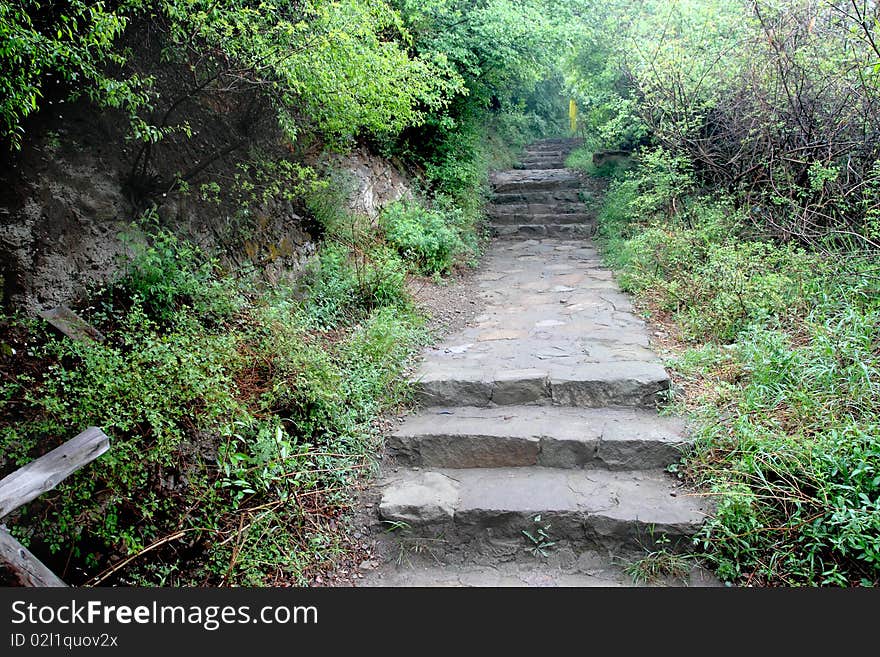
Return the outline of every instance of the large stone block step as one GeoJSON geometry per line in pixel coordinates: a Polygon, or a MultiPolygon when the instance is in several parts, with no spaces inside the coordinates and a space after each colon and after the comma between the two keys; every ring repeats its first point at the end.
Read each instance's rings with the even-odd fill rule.
{"type": "Polygon", "coordinates": [[[662,395],[670,388],[670,378],[660,363],[640,361],[615,361],[598,363],[585,363],[574,366],[557,366],[551,369],[502,370],[490,372],[478,367],[469,367],[456,363],[423,363],[412,380],[416,399],[422,406],[482,406],[539,403],[591,408],[620,407],[655,408],[662,395]]]}
{"type": "Polygon", "coordinates": [[[538,204],[551,204],[559,202],[563,202],[576,203],[581,201],[582,192],[578,189],[551,189],[526,192],[498,193],[493,195],[492,202],[495,206],[506,205],[511,204],[515,205],[538,204]]]}
{"type": "Polygon", "coordinates": [[[492,217],[491,225],[496,226],[523,225],[523,224],[542,225],[561,225],[572,224],[591,225],[595,218],[595,214],[579,213],[571,213],[557,212],[559,213],[539,214],[508,214],[496,215],[492,217]]]}
{"type": "Polygon", "coordinates": [[[538,239],[559,237],[568,239],[590,237],[594,232],[595,228],[593,223],[585,224],[527,224],[505,225],[491,225],[492,232],[498,238],[521,238],[538,239]]]}
{"type": "Polygon", "coordinates": [[[612,470],[638,470],[663,468],[677,461],[691,442],[686,433],[683,421],[635,409],[598,409],[519,405],[489,408],[471,407],[424,408],[418,414],[409,416],[388,438],[386,444],[399,463],[411,466],[451,468],[543,466],[557,468],[602,468],[612,470]]]}
{"type": "Polygon", "coordinates": [[[636,471],[580,470],[529,467],[473,469],[402,470],[387,479],[378,512],[384,521],[408,526],[409,531],[424,537],[442,536],[444,540],[460,544],[469,540],[490,543],[497,540],[521,540],[524,547],[529,547],[524,530],[535,536],[538,528],[544,528],[551,541],[586,548],[638,549],[665,535],[674,543],[695,535],[709,510],[708,504],[697,497],[686,496],[666,472],[648,470],[636,471]]]}
{"type": "Polygon", "coordinates": [[[521,170],[544,170],[559,169],[564,167],[564,162],[561,160],[555,160],[525,162],[519,163],[514,166],[514,169],[521,170]]]}
{"type": "Polygon", "coordinates": [[[567,189],[578,189],[581,185],[581,178],[576,172],[566,169],[549,169],[547,170],[513,170],[496,173],[491,182],[496,193],[567,189]]]}
{"type": "Polygon", "coordinates": [[[494,205],[494,204],[487,206],[487,213],[491,216],[516,215],[547,215],[581,213],[584,211],[584,204],[576,202],[556,202],[554,203],[510,204],[494,205]]]}
{"type": "Polygon", "coordinates": [[[557,142],[555,143],[537,143],[531,144],[524,148],[522,152],[527,153],[554,152],[569,153],[582,145],[583,144],[572,142],[557,142]]]}
{"type": "Polygon", "coordinates": [[[546,156],[550,154],[560,155],[566,155],[575,149],[570,146],[549,144],[550,145],[545,145],[529,146],[521,151],[523,157],[534,156],[546,156]]]}

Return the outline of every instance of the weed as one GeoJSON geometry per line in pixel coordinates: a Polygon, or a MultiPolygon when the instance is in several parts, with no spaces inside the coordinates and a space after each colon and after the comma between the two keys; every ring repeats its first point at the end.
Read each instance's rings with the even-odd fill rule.
{"type": "Polygon", "coordinates": [[[549,549],[555,545],[557,541],[551,540],[549,523],[542,525],[538,524],[542,519],[541,515],[537,515],[532,519],[536,526],[532,531],[522,530],[522,534],[530,541],[530,545],[526,549],[535,556],[547,557],[549,549]]]}
{"type": "Polygon", "coordinates": [[[381,214],[380,223],[390,244],[398,250],[402,257],[413,263],[422,274],[446,273],[450,270],[458,257],[465,251],[465,244],[459,233],[462,229],[462,212],[456,209],[428,209],[415,202],[398,201],[386,207],[381,214]]]}
{"type": "Polygon", "coordinates": [[[670,549],[670,539],[665,535],[658,538],[655,542],[654,549],[646,551],[646,555],[624,566],[626,571],[636,585],[656,584],[670,578],[687,583],[694,561],[694,555],[676,553],[670,549]]]}
{"type": "Polygon", "coordinates": [[[310,570],[333,559],[341,548],[333,526],[346,507],[354,482],[368,466],[380,441],[373,419],[407,394],[401,369],[423,337],[419,318],[406,307],[397,255],[376,255],[357,264],[343,245],[331,245],[319,256],[323,271],[308,281],[307,294],[279,287],[271,295],[253,296],[246,282],[228,276],[192,245],[160,231],[92,307],[91,318],[108,338],[101,344],[52,339],[34,348],[48,368],[33,376],[28,388],[2,389],[26,410],[25,421],[0,426],[0,453],[23,463],[47,435],[69,435],[71,428],[100,424],[114,445],[96,468],[83,469],[27,509],[28,515],[13,527],[17,535],[48,553],[45,558],[71,562],[70,580],[82,582],[266,585],[278,582],[307,583],[310,570]]]}

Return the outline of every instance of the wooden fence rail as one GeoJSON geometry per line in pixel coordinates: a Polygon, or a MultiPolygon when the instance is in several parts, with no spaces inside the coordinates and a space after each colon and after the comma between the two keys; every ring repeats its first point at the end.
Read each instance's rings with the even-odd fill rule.
{"type": "MultiPolygon", "coordinates": [[[[0,519],[44,493],[52,489],[68,476],[97,458],[110,448],[109,438],[98,427],[90,427],[77,436],[0,480],[0,519]]],[[[8,532],[4,526],[0,526],[0,563],[8,567],[22,586],[66,586],[62,580],[43,564],[8,532]]]]}

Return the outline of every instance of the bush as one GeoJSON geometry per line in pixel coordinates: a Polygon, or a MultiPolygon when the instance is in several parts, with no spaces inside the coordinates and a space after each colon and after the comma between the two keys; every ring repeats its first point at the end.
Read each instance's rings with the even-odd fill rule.
{"type": "Polygon", "coordinates": [[[380,224],[389,243],[396,248],[403,258],[413,263],[420,272],[426,274],[445,273],[449,271],[466,248],[460,234],[463,213],[453,208],[447,209],[427,209],[418,203],[400,201],[384,207],[380,220],[380,224]]]}
{"type": "Polygon", "coordinates": [[[0,452],[22,464],[46,449],[47,436],[64,436],[94,423],[111,437],[112,450],[31,505],[12,529],[50,563],[70,560],[68,579],[81,584],[116,562],[126,564],[110,581],[123,584],[159,585],[307,583],[310,570],[326,565],[340,549],[341,517],[358,474],[370,463],[379,443],[375,416],[405,396],[404,362],[424,337],[402,293],[403,267],[396,252],[377,244],[359,264],[341,244],[321,249],[319,271],[303,299],[280,287],[264,298],[251,297],[215,267],[201,267],[194,246],[161,234],[113,288],[115,292],[91,318],[108,338],[102,343],[55,339],[32,349],[45,368],[22,386],[3,387],[3,405],[24,414],[0,423],[0,452]],[[236,313],[205,314],[194,308],[226,309],[234,298],[236,313]]]}
{"type": "Polygon", "coordinates": [[[678,198],[670,215],[668,168],[643,167],[624,179],[612,183],[599,216],[599,233],[606,259],[618,270],[620,283],[645,301],[651,313],[670,313],[691,346],[669,361],[684,389],[678,390],[673,409],[689,413],[696,444],[680,468],[717,501],[717,509],[704,526],[698,540],[720,577],[727,581],[766,584],[850,585],[880,583],[878,528],[880,524],[880,429],[880,289],[871,258],[852,255],[832,259],[786,244],[760,239],[730,201],[691,193],[678,198]]]}
{"type": "Polygon", "coordinates": [[[125,265],[122,276],[110,286],[110,294],[140,302],[148,317],[161,323],[168,323],[182,308],[188,308],[199,315],[219,319],[230,316],[242,302],[239,292],[231,279],[220,276],[218,260],[204,257],[203,251],[186,241],[180,241],[172,232],[160,230],[152,237],[150,245],[135,243],[131,245],[132,255],[125,265]]]}
{"type": "Polygon", "coordinates": [[[384,305],[404,307],[408,304],[404,289],[406,266],[395,252],[380,243],[374,243],[364,250],[356,251],[341,243],[325,243],[318,257],[312,264],[306,276],[307,300],[306,312],[317,327],[331,328],[343,321],[356,321],[367,312],[384,305]]]}

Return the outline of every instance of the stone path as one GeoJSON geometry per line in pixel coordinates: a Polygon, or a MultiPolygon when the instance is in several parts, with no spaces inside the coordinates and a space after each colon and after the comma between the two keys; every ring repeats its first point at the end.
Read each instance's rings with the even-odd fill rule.
{"type": "Polygon", "coordinates": [[[521,585],[574,586],[627,584],[621,564],[651,548],[657,537],[683,542],[697,531],[708,509],[700,498],[686,494],[664,470],[688,443],[684,427],[677,419],[659,417],[654,407],[669,386],[669,377],[649,345],[646,329],[603,265],[588,237],[593,232],[593,217],[584,209],[585,183],[574,171],[561,168],[572,140],[548,140],[531,145],[521,169],[495,174],[491,217],[498,237],[488,252],[480,282],[484,311],[471,325],[426,352],[415,382],[420,408],[387,441],[398,466],[384,476],[379,515],[389,528],[396,528],[398,559],[367,578],[367,585],[521,585]]]}

